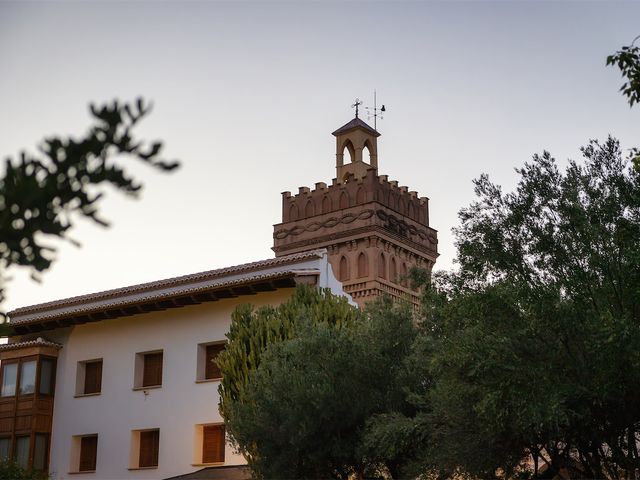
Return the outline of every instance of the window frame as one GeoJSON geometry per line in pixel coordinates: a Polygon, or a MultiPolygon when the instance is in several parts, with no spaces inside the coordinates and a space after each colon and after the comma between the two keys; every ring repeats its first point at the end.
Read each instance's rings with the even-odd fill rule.
{"type": "Polygon", "coordinates": [[[202,436],[202,444],[200,450],[200,457],[202,465],[219,465],[225,463],[226,455],[226,428],[224,423],[214,423],[212,424],[204,424],[200,426],[202,430],[201,434],[202,436]],[[209,461],[205,457],[205,443],[206,435],[205,430],[208,428],[214,428],[222,430],[222,438],[221,445],[222,449],[221,454],[221,459],[209,461]]]}
{"type": "Polygon", "coordinates": [[[128,469],[132,470],[159,469],[160,451],[160,427],[156,428],[149,428],[133,430],[131,432],[131,441],[129,461],[130,465],[128,469]],[[150,433],[155,431],[157,434],[157,442],[155,455],[156,465],[141,465],[142,444],[143,434],[150,433]]]}
{"type": "Polygon", "coordinates": [[[223,373],[219,372],[219,376],[207,377],[207,352],[209,347],[218,346],[222,347],[218,353],[218,354],[226,349],[227,343],[226,339],[197,344],[197,360],[196,379],[196,383],[202,383],[220,381],[223,373]]]}
{"type": "Polygon", "coordinates": [[[76,382],[75,397],[96,396],[101,395],[102,391],[102,381],[104,369],[104,358],[94,358],[77,362],[76,377],[76,382]],[[99,390],[95,392],[86,393],[87,379],[87,375],[86,368],[88,364],[96,364],[100,363],[100,375],[98,380],[99,390]]]}
{"type": "Polygon", "coordinates": [[[4,381],[5,369],[6,365],[16,364],[16,378],[14,395],[1,396],[0,400],[4,399],[34,397],[53,397],[55,393],[57,362],[57,358],[49,355],[36,354],[12,359],[3,360],[0,370],[0,395],[1,395],[1,388],[4,381]],[[22,365],[35,360],[36,364],[34,391],[30,393],[20,393],[22,380],[22,365]],[[40,387],[42,372],[42,364],[43,360],[52,361],[50,393],[44,393],[40,392],[40,387]]]}
{"type": "Polygon", "coordinates": [[[134,375],[134,383],[133,390],[144,390],[162,388],[164,379],[164,350],[162,349],[150,350],[152,351],[138,352],[135,354],[134,375]],[[156,354],[162,354],[162,360],[160,366],[160,384],[146,384],[145,381],[144,374],[147,355],[153,355],[156,354]]]}

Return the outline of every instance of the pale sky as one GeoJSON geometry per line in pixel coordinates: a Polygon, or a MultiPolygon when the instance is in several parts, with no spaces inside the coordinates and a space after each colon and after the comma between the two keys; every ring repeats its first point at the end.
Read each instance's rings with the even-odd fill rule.
{"type": "Polygon", "coordinates": [[[167,157],[180,159],[184,165],[176,174],[164,175],[134,164],[130,167],[146,185],[138,202],[111,191],[101,211],[113,224],[108,230],[82,221],[72,233],[83,247],[59,244],[58,260],[39,285],[29,280],[27,273],[12,269],[5,309],[271,257],[273,224],[281,222],[281,192],[323,181],[329,183],[335,174],[335,145],[331,132],[354,117],[350,106],[358,96],[371,106],[374,87],[388,112],[379,124],[379,172],[430,198],[431,226],[438,230],[440,255],[435,269],[452,269],[455,251],[451,229],[458,224],[457,212],[474,200],[472,181],[484,171],[509,191],[518,179],[513,170],[546,148],[560,160],[579,157],[579,147],[590,139],[616,135],[626,148],[640,144],[640,107],[631,110],[617,90],[622,83],[618,70],[605,66],[605,57],[640,34],[640,2],[390,2],[337,2],[91,1],[11,2],[0,0],[0,158],[15,157],[22,148],[34,152],[40,139],[53,134],[83,134],[88,124],[87,103],[146,96],[156,107],[137,132],[142,137],[164,140],[167,157]]]}

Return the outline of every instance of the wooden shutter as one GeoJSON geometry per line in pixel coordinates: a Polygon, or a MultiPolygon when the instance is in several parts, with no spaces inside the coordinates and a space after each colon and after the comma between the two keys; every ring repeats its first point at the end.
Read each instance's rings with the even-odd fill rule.
{"type": "Polygon", "coordinates": [[[101,360],[97,361],[85,363],[85,373],[84,394],[100,393],[101,391],[102,362],[101,360]]]}
{"type": "Polygon", "coordinates": [[[225,347],[225,344],[214,344],[206,346],[205,373],[205,379],[210,379],[221,378],[222,376],[220,369],[215,361],[215,360],[219,353],[223,351],[225,347]]]}
{"type": "Polygon", "coordinates": [[[162,371],[163,355],[162,351],[157,353],[144,354],[144,366],[142,387],[162,385],[162,371]]]}
{"type": "Polygon", "coordinates": [[[94,471],[96,468],[97,444],[98,436],[87,436],[81,438],[80,445],[80,454],[79,471],[94,471]]]}
{"type": "Polygon", "coordinates": [[[154,467],[158,465],[159,441],[159,430],[153,430],[151,431],[144,431],[140,432],[140,444],[139,467],[154,467]]]}
{"type": "Polygon", "coordinates": [[[224,462],[225,454],[225,425],[207,425],[203,427],[203,456],[202,463],[220,463],[224,462]]]}

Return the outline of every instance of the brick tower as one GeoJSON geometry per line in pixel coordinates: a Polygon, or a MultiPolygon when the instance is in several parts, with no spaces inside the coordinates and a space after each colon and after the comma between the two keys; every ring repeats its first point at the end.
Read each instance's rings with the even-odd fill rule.
{"type": "Polygon", "coordinates": [[[344,289],[361,306],[385,292],[395,298],[407,297],[416,305],[419,301],[419,294],[409,288],[406,275],[411,266],[416,266],[430,270],[437,258],[437,231],[429,227],[428,199],[389,179],[386,175],[378,175],[377,140],[380,134],[356,116],[354,119],[334,132],[336,139],[336,176],[329,187],[323,182],[315,183],[315,190],[300,186],[298,194],[293,196],[287,191],[282,194],[282,223],[274,225],[274,253],[278,256],[326,247],[334,273],[343,284],[344,289]],[[344,164],[344,150],[349,152],[351,163],[344,164]],[[368,164],[363,157],[365,149],[369,153],[368,164]]]}

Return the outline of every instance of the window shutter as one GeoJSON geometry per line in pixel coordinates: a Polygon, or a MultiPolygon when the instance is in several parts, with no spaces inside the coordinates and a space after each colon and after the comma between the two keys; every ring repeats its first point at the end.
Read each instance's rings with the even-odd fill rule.
{"type": "Polygon", "coordinates": [[[97,444],[98,436],[87,436],[81,438],[80,447],[80,454],[79,471],[94,471],[96,468],[97,444]]]}
{"type": "Polygon", "coordinates": [[[210,379],[221,378],[222,376],[220,369],[216,363],[215,360],[219,353],[223,351],[225,347],[225,344],[213,344],[206,347],[205,379],[210,379]]]}
{"type": "Polygon", "coordinates": [[[157,353],[144,354],[144,366],[142,387],[161,385],[162,383],[162,371],[163,355],[162,351],[157,353]]]}
{"type": "Polygon", "coordinates": [[[97,361],[95,362],[89,362],[85,364],[85,375],[84,394],[90,394],[102,392],[101,391],[102,361],[97,361]]]}
{"type": "Polygon", "coordinates": [[[146,431],[140,432],[140,446],[139,467],[154,467],[158,465],[159,447],[159,430],[154,430],[152,431],[146,431]]]}
{"type": "Polygon", "coordinates": [[[207,425],[203,427],[203,456],[202,463],[220,463],[224,462],[225,454],[225,425],[207,425]]]}

